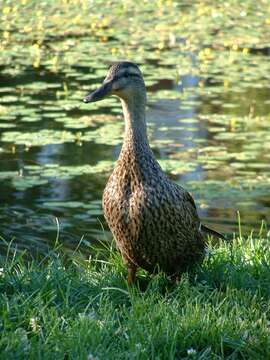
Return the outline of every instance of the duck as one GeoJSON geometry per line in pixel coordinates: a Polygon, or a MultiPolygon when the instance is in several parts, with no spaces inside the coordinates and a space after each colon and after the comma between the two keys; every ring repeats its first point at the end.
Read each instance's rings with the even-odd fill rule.
{"type": "Polygon", "coordinates": [[[127,281],[130,286],[135,283],[137,270],[141,268],[150,273],[161,271],[170,277],[179,276],[204,259],[206,251],[206,238],[208,234],[224,239],[223,235],[209,228],[201,223],[194,200],[190,193],[183,187],[173,182],[162,169],[155,157],[148,140],[145,111],[147,98],[146,93],[146,88],[142,73],[135,63],[128,61],[120,61],[111,65],[101,86],[86,96],[83,101],[87,103],[97,102],[112,96],[118,97],[121,101],[125,125],[123,142],[119,157],[104,189],[102,201],[104,216],[111,231],[128,272],[127,281]]]}

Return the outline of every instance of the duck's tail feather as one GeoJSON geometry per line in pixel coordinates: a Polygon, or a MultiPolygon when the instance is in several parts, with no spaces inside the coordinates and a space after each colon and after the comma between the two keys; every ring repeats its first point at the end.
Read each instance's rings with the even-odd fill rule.
{"type": "Polygon", "coordinates": [[[223,240],[226,240],[225,236],[214,230],[213,230],[202,224],[200,224],[200,229],[203,234],[205,234],[213,236],[219,238],[223,240]]]}

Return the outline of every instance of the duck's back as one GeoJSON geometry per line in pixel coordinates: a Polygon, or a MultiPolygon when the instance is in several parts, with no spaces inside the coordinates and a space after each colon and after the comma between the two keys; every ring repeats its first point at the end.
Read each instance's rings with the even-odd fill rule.
{"type": "Polygon", "coordinates": [[[124,154],[120,157],[104,191],[103,198],[104,215],[112,232],[123,257],[127,263],[136,265],[152,272],[159,268],[167,273],[173,273],[185,271],[191,265],[202,257],[204,252],[204,243],[199,230],[200,223],[193,199],[183,188],[171,182],[161,169],[159,165],[151,154],[148,156],[141,152],[141,156],[136,158],[129,153],[124,154]]]}

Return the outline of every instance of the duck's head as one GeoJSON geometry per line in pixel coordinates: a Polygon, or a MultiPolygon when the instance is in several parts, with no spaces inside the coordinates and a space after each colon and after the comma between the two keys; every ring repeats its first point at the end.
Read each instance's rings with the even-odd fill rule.
{"type": "Polygon", "coordinates": [[[143,78],[141,72],[136,64],[127,61],[123,61],[114,64],[109,67],[108,73],[101,86],[97,89],[91,93],[86,96],[83,101],[87,103],[99,101],[112,95],[118,96],[122,99],[127,100],[131,98],[136,97],[143,95],[145,98],[145,87],[143,78]]]}

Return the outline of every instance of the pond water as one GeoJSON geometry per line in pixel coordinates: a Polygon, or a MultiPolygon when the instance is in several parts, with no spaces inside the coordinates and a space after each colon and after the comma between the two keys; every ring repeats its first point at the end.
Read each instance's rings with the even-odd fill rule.
{"type": "MultiPolygon", "coordinates": [[[[97,241],[111,238],[102,215],[101,203],[102,191],[121,149],[123,126],[120,103],[115,98],[94,104],[82,104],[84,95],[102,81],[109,63],[118,59],[128,58],[138,63],[143,71],[148,91],[147,117],[150,142],[156,156],[163,168],[173,180],[188,189],[194,197],[202,220],[214,229],[231,235],[238,231],[237,212],[241,215],[242,232],[247,234],[253,229],[259,231],[262,220],[269,221],[270,201],[270,85],[269,44],[260,42],[261,46],[253,46],[255,41],[245,40],[245,45],[230,43],[216,49],[212,38],[204,43],[189,44],[189,32],[182,37],[174,33],[163,43],[154,45],[146,42],[140,55],[130,44],[130,52],[119,51],[126,38],[114,31],[114,36],[108,36],[108,30],[105,25],[101,33],[91,35],[78,32],[62,37],[59,29],[56,37],[46,35],[41,43],[28,39],[25,47],[17,38],[5,47],[5,51],[0,57],[0,216],[2,244],[2,252],[6,252],[6,243],[13,239],[13,245],[22,250],[27,249],[33,254],[46,252],[55,242],[56,238],[68,249],[75,249],[80,241],[82,249],[97,241]]],[[[169,21],[168,9],[163,14],[165,23],[169,21]]],[[[7,13],[6,23],[13,21],[7,13]]],[[[68,9],[64,16],[72,12],[68,9]]],[[[113,12],[106,19],[113,17],[113,12]]]]}

